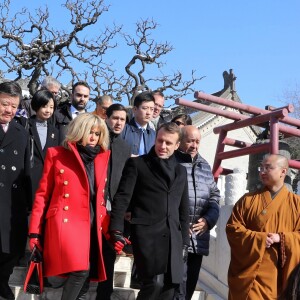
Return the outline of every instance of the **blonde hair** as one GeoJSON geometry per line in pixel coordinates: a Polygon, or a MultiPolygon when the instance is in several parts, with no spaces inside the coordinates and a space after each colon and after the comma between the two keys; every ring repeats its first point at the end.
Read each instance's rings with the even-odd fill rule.
{"type": "Polygon", "coordinates": [[[84,113],[80,114],[69,123],[65,139],[62,143],[63,147],[69,150],[68,142],[74,143],[82,141],[87,140],[88,136],[93,128],[99,128],[100,134],[98,144],[103,150],[107,150],[109,145],[109,135],[107,127],[105,123],[99,116],[89,113],[84,113]]]}

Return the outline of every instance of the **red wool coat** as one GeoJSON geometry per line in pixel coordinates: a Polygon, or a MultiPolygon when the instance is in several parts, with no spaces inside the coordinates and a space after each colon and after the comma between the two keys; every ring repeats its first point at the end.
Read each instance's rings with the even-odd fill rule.
{"type": "MultiPolygon", "coordinates": [[[[71,151],[60,146],[48,149],[45,160],[43,174],[40,184],[35,196],[29,228],[29,233],[37,233],[43,236],[44,277],[53,276],[75,271],[86,270],[89,268],[90,242],[90,231],[91,227],[90,220],[89,184],[83,163],[77,150],[75,144],[69,144],[71,151]]],[[[97,224],[97,233],[100,252],[99,256],[98,276],[97,280],[101,281],[106,280],[106,276],[102,253],[102,233],[107,236],[109,221],[109,216],[107,213],[104,198],[104,189],[106,181],[108,163],[110,151],[105,151],[97,155],[95,159],[95,179],[96,201],[96,212],[95,216],[97,224]]]]}

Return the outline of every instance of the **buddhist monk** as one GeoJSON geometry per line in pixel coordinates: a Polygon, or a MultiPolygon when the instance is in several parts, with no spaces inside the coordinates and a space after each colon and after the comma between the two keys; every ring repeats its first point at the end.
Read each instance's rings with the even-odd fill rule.
{"type": "Polygon", "coordinates": [[[288,161],[283,155],[275,155],[267,154],[263,160],[259,169],[261,181],[264,185],[263,189],[256,192],[245,194],[235,205],[226,227],[227,236],[231,249],[231,259],[228,274],[229,295],[228,300],[261,300],[276,299],[281,293],[285,286],[288,277],[291,272],[300,261],[300,197],[294,194],[288,190],[284,183],[284,179],[288,170],[288,161]]]}

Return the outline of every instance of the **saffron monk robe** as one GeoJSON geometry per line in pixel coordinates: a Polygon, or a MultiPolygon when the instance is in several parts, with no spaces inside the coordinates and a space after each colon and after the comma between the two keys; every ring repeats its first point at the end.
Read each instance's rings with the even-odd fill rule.
{"type": "Polygon", "coordinates": [[[265,187],[257,192],[245,194],[235,205],[226,227],[227,236],[231,249],[231,260],[228,273],[229,296],[228,300],[252,299],[250,300],[262,299],[266,300],[271,299],[277,299],[280,295],[286,284],[288,276],[295,267],[300,262],[300,220],[299,216],[300,208],[300,197],[290,192],[284,184],[284,179],[287,173],[288,167],[288,161],[283,155],[271,155],[269,154],[265,156],[260,168],[260,178],[265,187]]]}

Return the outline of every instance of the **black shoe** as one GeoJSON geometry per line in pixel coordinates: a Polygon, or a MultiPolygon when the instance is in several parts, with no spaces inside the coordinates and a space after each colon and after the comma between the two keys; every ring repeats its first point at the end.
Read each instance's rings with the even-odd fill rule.
{"type": "Polygon", "coordinates": [[[0,282],[0,297],[1,297],[7,300],[15,300],[15,298],[14,294],[8,284],[9,283],[4,282],[0,282]]]}

